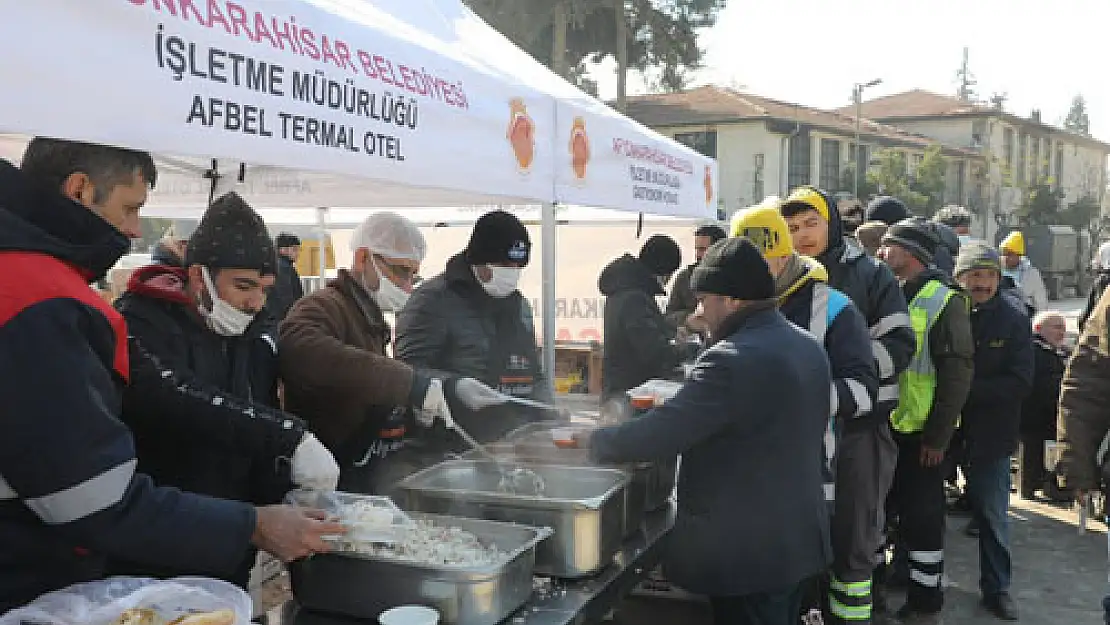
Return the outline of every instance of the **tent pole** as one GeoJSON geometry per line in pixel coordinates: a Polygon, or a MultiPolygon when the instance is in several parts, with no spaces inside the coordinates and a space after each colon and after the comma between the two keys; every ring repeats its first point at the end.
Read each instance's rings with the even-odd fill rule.
{"type": "Polygon", "coordinates": [[[319,258],[319,281],[317,285],[317,289],[325,288],[326,282],[327,259],[326,255],[327,223],[327,213],[328,209],[325,207],[318,207],[317,212],[318,242],[319,258]]]}
{"type": "Polygon", "coordinates": [[[542,254],[542,300],[543,322],[543,347],[542,351],[543,365],[549,392],[554,396],[555,373],[555,346],[556,324],[555,306],[556,298],[556,259],[557,255],[556,216],[556,203],[544,203],[542,207],[541,236],[542,254]]]}

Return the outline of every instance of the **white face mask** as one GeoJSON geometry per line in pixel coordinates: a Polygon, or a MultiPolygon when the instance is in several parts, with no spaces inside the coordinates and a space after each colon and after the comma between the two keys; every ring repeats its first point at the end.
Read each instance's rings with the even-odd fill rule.
{"type": "Polygon", "coordinates": [[[379,271],[372,256],[368,262],[378,277],[378,291],[369,290],[363,278],[363,285],[371,297],[383,312],[399,312],[408,301],[410,294],[396,285],[379,271]]]}
{"type": "Polygon", "coordinates": [[[219,335],[228,337],[241,336],[253,320],[256,315],[240,311],[218,297],[216,289],[207,267],[202,267],[202,276],[207,290],[212,301],[212,310],[206,310],[203,305],[198,307],[199,312],[205,319],[210,329],[219,335]]]}
{"type": "Polygon", "coordinates": [[[494,298],[505,298],[517,290],[522,270],[520,267],[503,267],[490,265],[486,268],[491,272],[492,276],[489,282],[479,282],[487,293],[494,298]]]}

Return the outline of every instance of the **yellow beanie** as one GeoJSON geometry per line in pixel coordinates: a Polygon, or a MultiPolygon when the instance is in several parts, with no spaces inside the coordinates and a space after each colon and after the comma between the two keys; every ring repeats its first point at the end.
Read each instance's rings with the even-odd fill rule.
{"type": "Polygon", "coordinates": [[[778,201],[762,204],[736,212],[732,218],[730,232],[731,236],[749,238],[766,258],[789,256],[795,252],[787,223],[780,213],[778,201]]]}
{"type": "Polygon", "coordinates": [[[830,212],[828,204],[824,196],[818,191],[811,187],[798,187],[792,191],[788,197],[781,203],[784,205],[796,203],[806,204],[818,212],[826,222],[830,220],[830,212]]]}
{"type": "Polygon", "coordinates": [[[1009,253],[1021,256],[1025,256],[1026,248],[1023,232],[1015,230],[1010,233],[1002,242],[999,247],[1002,253],[1009,253]]]}

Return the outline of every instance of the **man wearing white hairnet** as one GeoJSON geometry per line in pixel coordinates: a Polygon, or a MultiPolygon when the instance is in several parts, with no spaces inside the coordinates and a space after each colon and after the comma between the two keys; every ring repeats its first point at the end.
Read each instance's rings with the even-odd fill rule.
{"type": "Polygon", "coordinates": [[[441,380],[388,356],[386,350],[393,333],[383,313],[397,313],[405,305],[426,252],[425,238],[413,222],[393,212],[375,213],[356,228],[351,240],[352,262],[349,270],[340,270],[337,279],[294,304],[280,328],[279,349],[287,409],[306,420],[316,435],[334,454],[341,468],[340,490],[383,494],[417,465],[397,460],[409,423],[410,406],[425,426],[436,418],[451,422],[441,380]]]}

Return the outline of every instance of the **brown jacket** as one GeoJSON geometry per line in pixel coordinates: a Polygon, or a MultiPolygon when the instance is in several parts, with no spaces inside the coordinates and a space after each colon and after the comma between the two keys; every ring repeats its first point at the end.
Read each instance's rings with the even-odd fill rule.
{"type": "Polygon", "coordinates": [[[1064,444],[1061,466],[1067,487],[1082,490],[1089,490],[1098,486],[1097,452],[1110,427],[1110,363],[1110,290],[1106,290],[1099,299],[1086,322],[1077,347],[1065,370],[1059,402],[1058,427],[1057,439],[1064,444]]]}
{"type": "Polygon", "coordinates": [[[393,335],[379,308],[347,270],[340,270],[338,278],[322,289],[303,297],[291,309],[280,327],[278,351],[285,388],[286,409],[304,419],[323,444],[339,456],[352,443],[349,438],[374,424],[367,419],[384,421],[394,407],[413,405],[414,370],[410,366],[388,357],[385,350],[393,335]]]}

